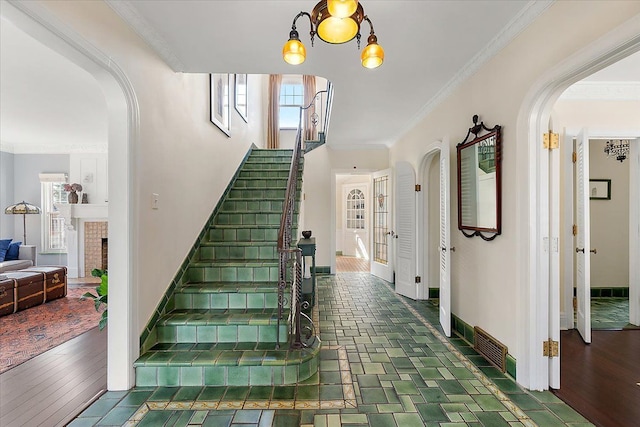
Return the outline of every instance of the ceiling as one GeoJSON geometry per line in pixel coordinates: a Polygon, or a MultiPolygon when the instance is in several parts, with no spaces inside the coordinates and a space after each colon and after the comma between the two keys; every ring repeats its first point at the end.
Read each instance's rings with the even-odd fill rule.
{"type": "MultiPolygon", "coordinates": [[[[107,0],[108,4],[140,34],[175,71],[200,73],[217,72],[264,74],[314,74],[331,80],[335,89],[329,144],[336,148],[355,148],[391,145],[463,80],[469,76],[545,10],[552,2],[506,1],[438,1],[362,0],[362,6],[374,24],[379,43],[385,50],[385,62],[379,69],[367,70],[361,66],[355,41],[340,45],[328,45],[317,38],[313,48],[309,42],[309,23],[302,18],[297,24],[301,40],[307,47],[307,61],[299,66],[290,66],[282,61],[281,50],[290,30],[293,17],[302,9],[310,12],[316,1],[218,0],[201,1],[183,0],[107,0]]],[[[0,141],[5,146],[13,146],[15,152],[28,152],[32,147],[57,145],[68,151],[103,151],[106,147],[106,105],[96,81],[86,72],[23,33],[3,18],[0,37],[0,92],[1,96],[0,141]]],[[[640,53],[592,76],[592,80],[629,80],[629,70],[640,69],[640,53]]],[[[363,25],[363,48],[369,27],[363,25]]],[[[637,71],[630,79],[638,80],[637,71]]]]}

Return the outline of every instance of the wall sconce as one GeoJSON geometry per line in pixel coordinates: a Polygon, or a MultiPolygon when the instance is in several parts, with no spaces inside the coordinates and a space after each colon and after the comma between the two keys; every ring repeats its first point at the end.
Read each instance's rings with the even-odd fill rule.
{"type": "Polygon", "coordinates": [[[310,19],[310,33],[311,45],[312,47],[316,33],[321,40],[331,44],[340,44],[348,42],[356,37],[359,50],[361,37],[360,26],[363,21],[368,22],[370,29],[370,34],[367,40],[367,46],[362,50],[361,59],[362,65],[367,68],[376,68],[384,62],[384,51],[377,41],[372,22],[364,13],[362,5],[356,0],[321,0],[313,9],[311,14],[302,11],[294,18],[289,38],[283,48],[283,57],[286,62],[292,65],[302,64],[306,58],[306,48],[300,41],[296,26],[297,19],[305,15],[310,19]]]}
{"type": "Polygon", "coordinates": [[[630,148],[629,144],[629,140],[608,140],[605,146],[604,151],[607,155],[608,159],[610,157],[616,156],[616,160],[623,162],[627,157],[629,153],[630,148]]]}

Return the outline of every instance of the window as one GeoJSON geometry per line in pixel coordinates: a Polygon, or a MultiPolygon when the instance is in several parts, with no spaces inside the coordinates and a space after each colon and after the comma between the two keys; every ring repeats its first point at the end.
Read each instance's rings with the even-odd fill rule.
{"type": "Polygon", "coordinates": [[[365,197],[363,192],[357,188],[349,192],[346,203],[346,211],[347,229],[365,229],[365,197]]]}
{"type": "Polygon", "coordinates": [[[279,126],[281,129],[292,128],[297,128],[299,123],[300,107],[304,105],[304,90],[301,82],[296,83],[290,82],[285,83],[283,82],[280,89],[279,108],[279,126]]]}
{"type": "Polygon", "coordinates": [[[65,221],[55,206],[57,204],[67,203],[67,196],[64,187],[66,180],[66,174],[40,174],[41,188],[41,205],[42,209],[41,220],[41,241],[42,247],[41,251],[45,253],[61,253],[66,252],[65,237],[65,221]]]}

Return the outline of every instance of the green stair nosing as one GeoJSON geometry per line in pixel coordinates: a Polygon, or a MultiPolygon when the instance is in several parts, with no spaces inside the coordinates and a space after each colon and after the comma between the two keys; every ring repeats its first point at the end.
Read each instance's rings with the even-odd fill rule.
{"type": "Polygon", "coordinates": [[[241,325],[246,326],[273,326],[278,324],[277,308],[269,308],[267,309],[194,309],[175,310],[160,318],[157,325],[165,327],[194,326],[237,326],[241,325]]]}
{"type": "Polygon", "coordinates": [[[286,366],[302,364],[319,355],[320,345],[318,344],[312,347],[297,349],[290,349],[284,344],[281,349],[267,350],[216,350],[214,345],[213,350],[157,351],[151,350],[140,356],[134,363],[134,367],[193,366],[242,366],[246,365],[257,366],[286,366]],[[256,357],[260,353],[260,358],[256,357]],[[252,358],[252,363],[248,361],[252,358]]]}
{"type": "Polygon", "coordinates": [[[211,293],[215,294],[220,293],[242,293],[246,294],[265,293],[277,293],[278,287],[276,283],[270,282],[191,282],[176,289],[174,295],[179,293],[190,294],[206,294],[211,293]]]}
{"type": "Polygon", "coordinates": [[[177,286],[182,283],[183,277],[187,272],[188,266],[191,261],[196,255],[199,244],[207,235],[209,231],[209,226],[217,214],[235,182],[254,149],[258,149],[256,145],[252,144],[245,155],[218,201],[212,212],[202,228],[190,250],[180,266],[174,278],[169,285],[161,300],[154,311],[154,313],[145,327],[140,336],[140,346],[142,350],[152,345],[148,338],[153,338],[152,331],[155,325],[155,320],[160,316],[166,312],[166,308],[177,286]]]}

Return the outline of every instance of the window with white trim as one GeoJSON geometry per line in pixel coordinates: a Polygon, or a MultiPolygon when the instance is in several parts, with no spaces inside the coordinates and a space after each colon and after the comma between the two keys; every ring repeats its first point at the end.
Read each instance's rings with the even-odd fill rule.
{"type": "Polygon", "coordinates": [[[346,202],[346,220],[348,229],[365,229],[365,195],[360,189],[353,189],[348,194],[346,202]]]}
{"type": "Polygon", "coordinates": [[[63,253],[67,250],[65,242],[65,221],[54,204],[67,204],[67,194],[64,189],[65,184],[67,179],[66,174],[56,173],[49,174],[40,174],[41,188],[41,206],[42,210],[41,219],[41,252],[46,253],[63,253]]]}
{"type": "Polygon", "coordinates": [[[299,123],[300,107],[304,105],[304,88],[301,80],[297,81],[292,79],[288,79],[282,82],[280,89],[279,106],[279,125],[280,129],[297,129],[299,123]]]}

